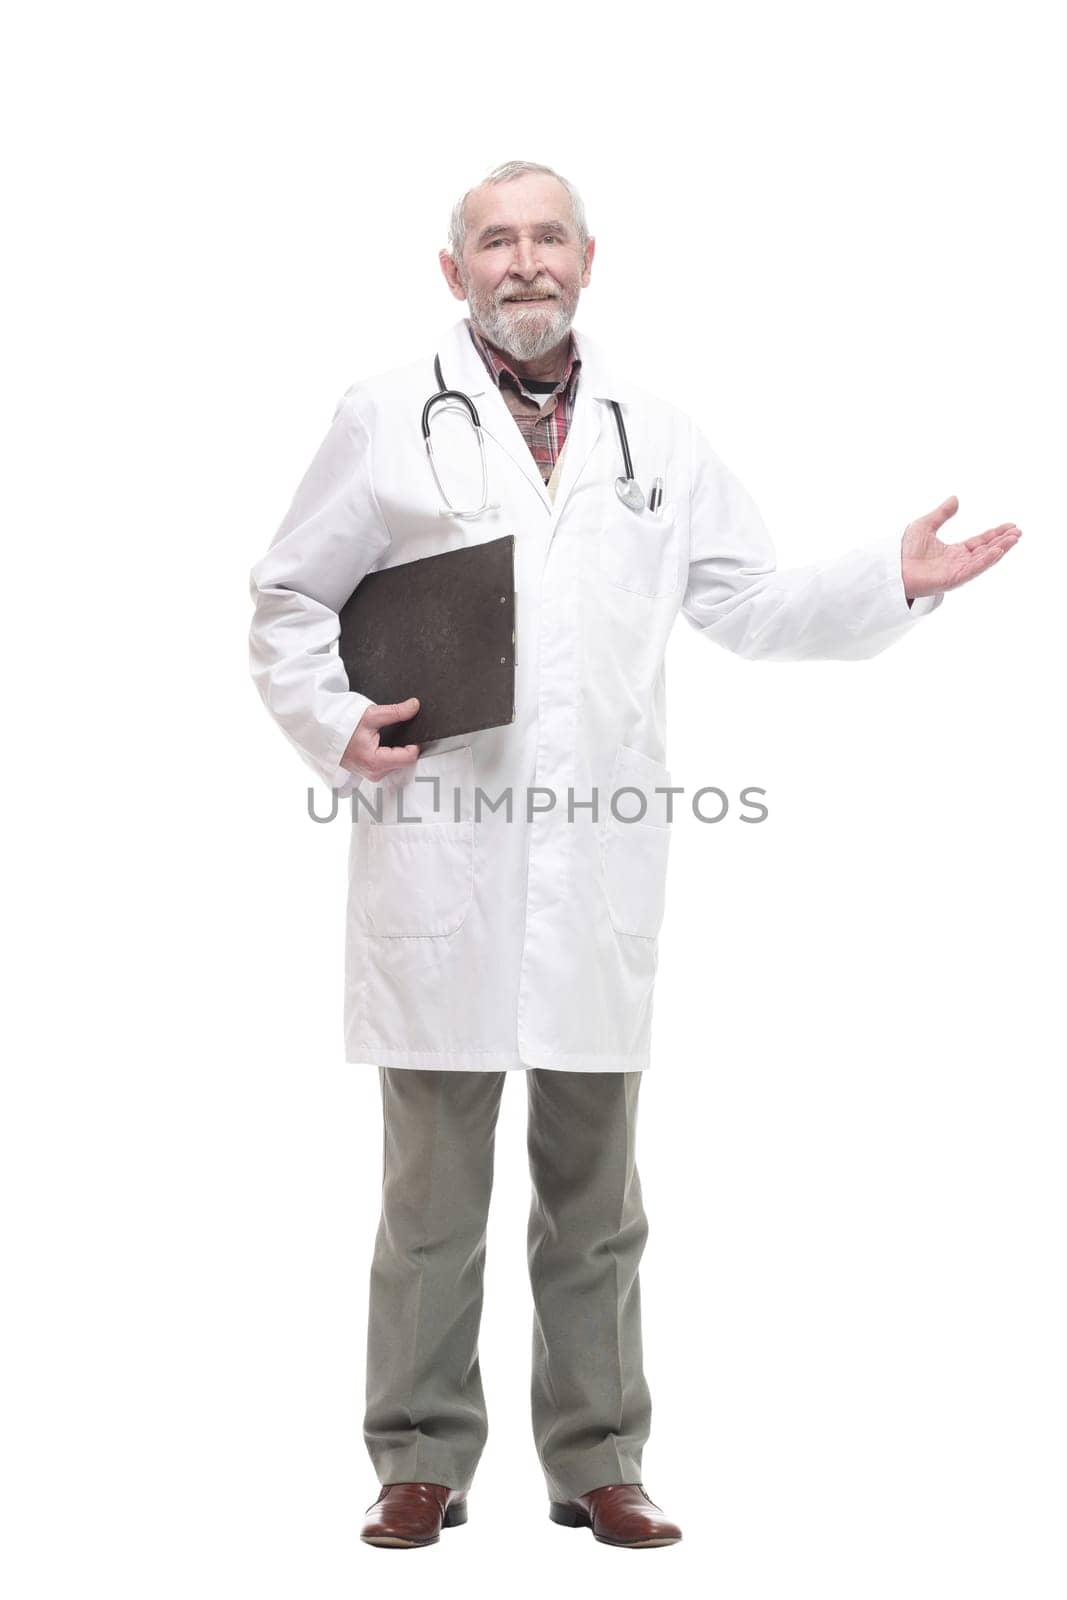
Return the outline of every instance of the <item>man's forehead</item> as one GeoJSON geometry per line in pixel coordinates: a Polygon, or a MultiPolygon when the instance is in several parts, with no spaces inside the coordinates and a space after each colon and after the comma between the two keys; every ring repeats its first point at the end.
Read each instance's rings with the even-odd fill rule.
{"type": "Polygon", "coordinates": [[[529,221],[535,224],[552,221],[563,222],[569,227],[573,227],[573,216],[570,198],[565,188],[555,178],[540,178],[514,179],[501,184],[486,184],[472,191],[467,200],[465,210],[468,229],[479,229],[495,223],[507,223],[513,221],[529,221]]]}

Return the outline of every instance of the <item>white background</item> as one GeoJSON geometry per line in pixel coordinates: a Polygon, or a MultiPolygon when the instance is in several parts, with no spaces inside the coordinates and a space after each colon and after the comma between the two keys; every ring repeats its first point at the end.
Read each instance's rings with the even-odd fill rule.
{"type": "Polygon", "coordinates": [[[399,1594],[608,1583],[621,1595],[667,1580],[684,1593],[730,1597],[1061,1597],[1065,1586],[1061,756],[1064,562],[1063,62],[1035,4],[690,8],[667,0],[652,8],[162,5],[26,8],[3,42],[7,176],[4,617],[8,654],[5,906],[11,921],[3,1118],[3,1500],[10,1595],[338,1597],[373,1579],[399,1594]],[[881,537],[957,493],[951,540],[1015,519],[1021,544],[880,658],[864,663],[748,664],[707,646],[679,620],[667,660],[673,781],[768,789],[768,823],[677,826],[638,1155],[651,1231],[641,1276],[654,1427],[642,1468],[649,1493],[684,1526],[684,1543],[639,1561],[551,1523],[530,1430],[524,1077],[508,1079],[499,1129],[481,1352],[491,1425],[466,1527],[399,1563],[357,1540],[377,1483],[361,1438],[367,1281],[382,1175],[377,1071],[342,1063],[341,996],[346,829],[307,821],[307,771],[262,709],[247,674],[248,578],[350,382],[432,350],[458,314],[436,263],[453,199],[513,157],[555,164],[583,193],[599,251],[576,319],[629,375],[691,413],[761,507],[784,567],[881,537]]]}

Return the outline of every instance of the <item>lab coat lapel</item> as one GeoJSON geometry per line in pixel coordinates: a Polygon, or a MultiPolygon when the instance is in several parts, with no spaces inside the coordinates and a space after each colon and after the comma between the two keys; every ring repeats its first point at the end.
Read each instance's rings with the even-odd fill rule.
{"type": "Polygon", "coordinates": [[[608,433],[615,444],[618,465],[611,470],[612,492],[615,477],[623,473],[624,469],[611,400],[633,407],[636,392],[612,372],[599,343],[572,326],[572,333],[582,362],[574,411],[563,456],[560,479],[556,494],[552,527],[554,533],[569,498],[602,438],[608,433]]]}
{"type": "Polygon", "coordinates": [[[555,531],[568,500],[600,438],[607,419],[611,416],[610,407],[599,395],[606,381],[595,345],[573,327],[572,334],[582,362],[572,418],[568,431],[555,498],[551,532],[555,531]]]}

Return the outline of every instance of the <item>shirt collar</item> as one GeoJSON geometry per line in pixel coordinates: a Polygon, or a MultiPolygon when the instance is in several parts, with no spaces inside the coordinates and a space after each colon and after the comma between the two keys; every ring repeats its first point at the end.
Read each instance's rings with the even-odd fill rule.
{"type": "MultiPolygon", "coordinates": [[[[525,388],[523,381],[508,364],[505,358],[480,335],[470,318],[465,318],[471,338],[493,380],[499,389],[505,373],[519,390],[525,388]]],[[[569,335],[567,367],[557,386],[556,392],[565,392],[582,363],[577,351],[573,337],[569,335]]],[[[537,397],[542,404],[549,399],[548,393],[537,397]]]]}

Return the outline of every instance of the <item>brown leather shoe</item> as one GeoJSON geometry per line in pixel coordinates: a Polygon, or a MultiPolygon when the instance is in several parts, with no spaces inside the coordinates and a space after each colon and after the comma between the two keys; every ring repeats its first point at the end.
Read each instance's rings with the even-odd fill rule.
{"type": "Polygon", "coordinates": [[[590,1527],[598,1542],[630,1548],[641,1548],[673,1544],[683,1539],[681,1529],[667,1518],[639,1484],[604,1485],[566,1502],[550,1502],[549,1515],[552,1521],[571,1527],[590,1527]]]}
{"type": "Polygon", "coordinates": [[[402,1482],[383,1485],[376,1501],[367,1509],[360,1536],[363,1541],[376,1546],[403,1548],[433,1544],[438,1541],[441,1528],[459,1525],[467,1522],[467,1491],[435,1483],[402,1482]]]}

